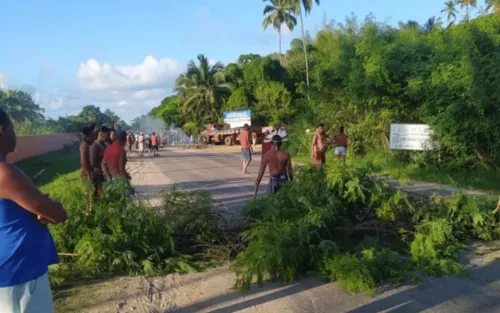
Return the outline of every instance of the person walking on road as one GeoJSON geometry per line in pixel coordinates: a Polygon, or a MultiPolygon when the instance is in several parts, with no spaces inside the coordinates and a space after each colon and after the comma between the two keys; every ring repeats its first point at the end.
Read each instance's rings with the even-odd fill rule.
{"type": "Polygon", "coordinates": [[[335,149],[335,154],[337,158],[344,162],[345,162],[346,154],[348,146],[350,146],[351,143],[349,137],[345,134],[343,125],[339,128],[339,132],[338,134],[334,136],[333,141],[335,149]]]}
{"type": "Polygon", "coordinates": [[[326,149],[324,132],[323,125],[319,125],[313,137],[312,142],[311,154],[312,164],[319,168],[323,167],[326,161],[326,149]]]}
{"type": "Polygon", "coordinates": [[[126,141],[129,153],[131,153],[132,149],[132,142],[133,144],[132,134],[130,133],[128,134],[127,135],[126,141]]]}
{"type": "Polygon", "coordinates": [[[154,156],[158,156],[159,144],[159,140],[157,135],[153,131],[151,138],[151,149],[153,150],[153,154],[154,156]]]}
{"type": "Polygon", "coordinates": [[[257,138],[258,138],[256,133],[254,132],[252,132],[252,144],[254,148],[256,147],[257,143],[257,138]]]}
{"type": "Polygon", "coordinates": [[[250,132],[249,125],[245,124],[242,131],[240,133],[241,158],[242,162],[243,172],[244,175],[248,174],[248,168],[251,162],[253,149],[250,143],[250,132]]]}
{"type": "Polygon", "coordinates": [[[6,113],[0,109],[0,186],[0,258],[0,313],[27,313],[36,312],[53,313],[54,309],[51,290],[48,277],[48,266],[59,262],[55,244],[46,224],[65,222],[67,218],[65,210],[59,202],[52,200],[41,192],[24,173],[6,161],[7,155],[15,150],[16,144],[16,136],[13,125],[6,113]]]}
{"type": "Polygon", "coordinates": [[[90,161],[93,171],[92,181],[95,189],[94,193],[94,197],[99,198],[102,196],[103,190],[102,186],[105,180],[104,174],[101,166],[109,135],[109,128],[103,125],[99,130],[98,137],[90,147],[90,161]]]}
{"type": "Polygon", "coordinates": [[[281,150],[282,140],[278,134],[272,137],[271,145],[272,143],[272,148],[263,155],[262,160],[257,179],[255,183],[254,202],[256,198],[259,186],[267,166],[269,167],[270,180],[268,186],[268,192],[272,194],[276,193],[286,182],[293,180],[293,175],[291,157],[289,153],[283,150],[281,150]]]}
{"type": "Polygon", "coordinates": [[[144,154],[144,134],[142,133],[138,135],[137,139],[138,147],[137,146],[140,156],[143,156],[144,154]]]}

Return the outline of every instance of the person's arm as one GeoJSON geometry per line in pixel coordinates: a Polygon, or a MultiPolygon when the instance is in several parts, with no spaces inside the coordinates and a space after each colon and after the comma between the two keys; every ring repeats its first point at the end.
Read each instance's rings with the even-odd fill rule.
{"type": "Polygon", "coordinates": [[[80,155],[81,163],[81,167],[89,180],[91,179],[91,168],[88,166],[90,165],[89,152],[85,147],[86,146],[81,146],[80,149],[80,155]]]}
{"type": "Polygon", "coordinates": [[[251,152],[253,152],[253,148],[251,134],[252,133],[248,132],[248,143],[250,144],[250,148],[251,152]]]}
{"type": "Polygon", "coordinates": [[[317,136],[316,133],[313,137],[312,142],[312,156],[315,157],[317,153],[317,136]]]}
{"type": "Polygon", "coordinates": [[[262,159],[259,171],[257,178],[255,182],[255,188],[253,201],[255,202],[256,200],[257,195],[259,187],[261,181],[267,166],[267,164],[268,162],[266,157],[264,156],[262,159]]]}
{"type": "Polygon", "coordinates": [[[64,222],[67,218],[65,210],[59,202],[51,200],[49,197],[41,193],[38,188],[32,184],[31,180],[19,170],[5,163],[0,165],[0,184],[2,187],[0,190],[0,198],[8,199],[16,203],[23,208],[37,216],[41,223],[59,223],[64,222]]]}
{"type": "Polygon", "coordinates": [[[109,172],[109,168],[107,163],[106,158],[103,158],[103,160],[101,164],[101,167],[103,171],[104,175],[109,182],[111,180],[111,176],[109,172]]]}
{"type": "Polygon", "coordinates": [[[126,179],[130,179],[130,175],[127,173],[126,168],[127,159],[126,156],[126,151],[123,149],[120,154],[119,159],[119,172],[122,177],[126,179]]]}
{"type": "Polygon", "coordinates": [[[287,167],[287,173],[290,181],[294,180],[293,179],[293,173],[291,157],[289,154],[288,158],[287,167]]]}
{"type": "Polygon", "coordinates": [[[348,148],[351,144],[351,142],[348,136],[346,134],[346,140],[347,146],[348,148]]]}

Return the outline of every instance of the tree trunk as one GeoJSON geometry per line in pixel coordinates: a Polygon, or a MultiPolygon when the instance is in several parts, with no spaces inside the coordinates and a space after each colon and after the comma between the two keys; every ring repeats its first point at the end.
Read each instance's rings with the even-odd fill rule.
{"type": "Polygon", "coordinates": [[[304,28],[303,16],[302,12],[302,8],[300,8],[300,17],[302,36],[303,46],[305,59],[306,73],[306,85],[308,90],[310,85],[309,76],[309,66],[308,61],[307,46],[304,28]]]}
{"type": "Polygon", "coordinates": [[[279,37],[279,53],[280,61],[280,65],[283,66],[283,61],[281,49],[281,28],[278,29],[279,37]]]}

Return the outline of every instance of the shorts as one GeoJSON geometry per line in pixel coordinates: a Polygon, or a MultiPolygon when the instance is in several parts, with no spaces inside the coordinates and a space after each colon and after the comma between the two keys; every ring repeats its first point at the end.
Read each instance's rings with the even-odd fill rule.
{"type": "Polygon", "coordinates": [[[93,185],[95,188],[96,192],[101,189],[103,184],[106,180],[103,172],[94,172],[92,175],[92,181],[93,185]]]}
{"type": "Polygon", "coordinates": [[[158,151],[158,145],[152,145],[152,150],[154,151],[158,151]]]}
{"type": "Polygon", "coordinates": [[[346,154],[346,147],[342,146],[338,147],[335,147],[335,155],[338,156],[345,156],[346,154]]]}
{"type": "Polygon", "coordinates": [[[248,148],[242,148],[241,151],[241,160],[244,161],[251,161],[252,159],[252,154],[250,149],[248,148]]]}
{"type": "Polygon", "coordinates": [[[275,194],[283,185],[289,181],[288,176],[286,175],[276,175],[271,177],[268,185],[268,193],[275,194]]]}
{"type": "Polygon", "coordinates": [[[0,287],[0,312],[5,313],[53,313],[54,311],[51,288],[48,278],[48,274],[47,273],[37,278],[26,283],[8,287],[0,287]]]}

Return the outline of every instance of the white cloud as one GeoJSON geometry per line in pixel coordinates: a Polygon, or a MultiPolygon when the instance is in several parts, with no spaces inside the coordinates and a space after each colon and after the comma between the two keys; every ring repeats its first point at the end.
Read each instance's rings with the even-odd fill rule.
{"type": "Polygon", "coordinates": [[[49,93],[41,91],[37,91],[33,93],[32,94],[32,95],[34,102],[38,104],[43,108],[46,110],[59,110],[64,107],[65,102],[63,97],[62,96],[49,93]]]}
{"type": "Polygon", "coordinates": [[[3,89],[7,88],[7,76],[4,74],[0,72],[0,88],[3,89]]]}
{"type": "Polygon", "coordinates": [[[293,31],[292,31],[285,25],[284,25],[281,30],[281,34],[283,37],[287,37],[293,33],[293,31]]]}
{"type": "Polygon", "coordinates": [[[208,61],[208,65],[210,66],[214,66],[217,62],[217,61],[213,59],[209,59],[208,61]]]}
{"type": "Polygon", "coordinates": [[[175,80],[184,70],[184,66],[178,62],[170,58],[157,59],[152,56],[146,56],[143,62],[135,65],[114,65],[107,63],[103,63],[93,58],[87,60],[81,63],[77,76],[82,87],[88,90],[109,91],[152,89],[164,87],[166,85],[172,85],[175,80]]]}

